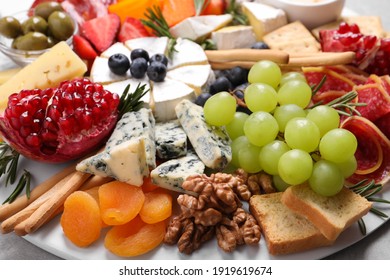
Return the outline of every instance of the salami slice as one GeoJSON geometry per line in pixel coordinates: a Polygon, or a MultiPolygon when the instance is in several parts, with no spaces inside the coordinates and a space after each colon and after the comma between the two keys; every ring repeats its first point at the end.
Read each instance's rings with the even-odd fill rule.
{"type": "Polygon", "coordinates": [[[390,113],[388,113],[384,116],[383,116],[375,121],[375,123],[380,130],[390,139],[390,113]]]}
{"type": "Polygon", "coordinates": [[[374,122],[375,121],[390,112],[390,97],[389,93],[386,89],[390,88],[390,84],[388,84],[386,79],[381,79],[375,75],[371,75],[367,83],[363,85],[359,85],[354,88],[358,94],[358,102],[367,104],[364,106],[357,108],[361,115],[366,118],[374,122]]]}
{"type": "Polygon", "coordinates": [[[355,135],[358,141],[358,148],[355,154],[358,164],[357,172],[346,180],[352,184],[357,183],[364,179],[375,180],[376,183],[386,184],[390,178],[390,140],[380,131],[376,125],[366,118],[358,116],[354,116],[346,119],[341,125],[341,127],[350,131],[355,135]]]}

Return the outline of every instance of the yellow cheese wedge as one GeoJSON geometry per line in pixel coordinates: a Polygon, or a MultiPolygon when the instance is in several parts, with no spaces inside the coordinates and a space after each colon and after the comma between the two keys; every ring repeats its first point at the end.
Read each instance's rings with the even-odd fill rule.
{"type": "Polygon", "coordinates": [[[50,50],[39,57],[33,62],[22,69],[15,75],[2,85],[0,87],[0,114],[4,111],[7,105],[9,96],[24,89],[32,89],[37,88],[42,89],[57,86],[60,82],[82,76],[87,70],[87,66],[72,50],[65,42],[60,42],[51,48],[50,50]]]}
{"type": "Polygon", "coordinates": [[[0,85],[3,84],[18,72],[19,72],[21,68],[11,68],[13,69],[8,69],[0,72],[0,85]]]}

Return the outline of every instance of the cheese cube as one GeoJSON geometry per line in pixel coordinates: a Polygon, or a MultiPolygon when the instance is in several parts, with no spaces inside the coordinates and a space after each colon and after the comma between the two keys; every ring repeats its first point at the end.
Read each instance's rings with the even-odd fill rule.
{"type": "Polygon", "coordinates": [[[8,98],[11,94],[19,92],[24,89],[32,89],[36,88],[43,89],[57,86],[60,82],[82,76],[87,70],[87,66],[72,50],[65,42],[60,42],[54,46],[48,51],[40,56],[33,62],[22,69],[15,75],[2,85],[0,87],[0,113],[4,111],[8,102],[8,98]]]}

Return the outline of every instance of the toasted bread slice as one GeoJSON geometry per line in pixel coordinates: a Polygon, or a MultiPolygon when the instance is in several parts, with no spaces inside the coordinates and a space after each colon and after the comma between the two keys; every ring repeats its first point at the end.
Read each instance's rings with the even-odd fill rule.
{"type": "Polygon", "coordinates": [[[266,241],[269,253],[273,255],[279,255],[295,253],[323,246],[331,245],[333,241],[326,239],[321,233],[311,222],[302,216],[296,214],[290,210],[283,204],[281,202],[282,193],[280,192],[252,196],[249,202],[250,210],[252,214],[256,219],[261,227],[263,235],[266,241]]]}
{"type": "Polygon", "coordinates": [[[321,196],[313,191],[308,184],[301,184],[303,185],[292,186],[286,189],[282,196],[281,200],[283,204],[296,213],[305,217],[313,223],[321,232],[324,236],[330,240],[335,240],[339,235],[344,230],[363,216],[370,210],[372,203],[363,197],[355,193],[351,189],[344,188],[337,194],[331,197],[321,196]]]}

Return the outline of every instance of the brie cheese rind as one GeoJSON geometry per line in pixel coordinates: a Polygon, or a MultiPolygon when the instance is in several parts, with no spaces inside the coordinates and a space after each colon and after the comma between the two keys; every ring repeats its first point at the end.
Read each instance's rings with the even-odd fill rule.
{"type": "Polygon", "coordinates": [[[168,43],[169,39],[166,37],[145,37],[128,40],[124,43],[117,42],[101,54],[101,56],[96,58],[91,70],[91,80],[102,84],[104,88],[121,96],[128,83],[130,86],[130,92],[136,88],[139,82],[147,84],[146,89],[150,91],[141,99],[144,103],[144,107],[152,109],[157,121],[165,121],[176,119],[176,115],[174,109],[177,103],[184,99],[192,100],[203,91],[207,91],[209,86],[215,79],[214,73],[209,64],[204,51],[200,46],[191,40],[178,38],[172,58],[168,58],[169,61],[167,74],[165,80],[159,83],[154,83],[150,81],[146,75],[141,79],[132,78],[129,70],[124,76],[112,74],[108,66],[108,57],[116,53],[123,53],[129,57],[132,49],[142,48],[147,51],[150,56],[159,53],[167,54],[168,43]]]}
{"type": "Polygon", "coordinates": [[[170,32],[174,38],[186,38],[191,40],[196,41],[200,40],[210,35],[214,31],[228,24],[232,21],[233,17],[229,14],[225,14],[221,15],[209,15],[195,16],[187,18],[170,28],[170,32]]]}

